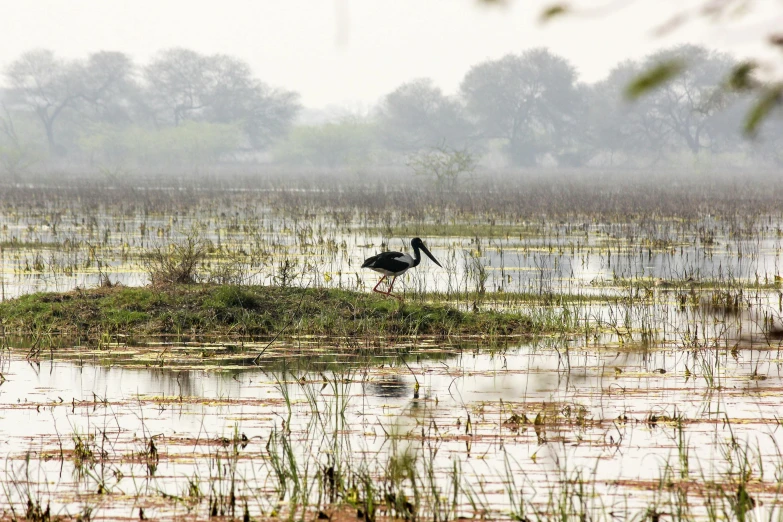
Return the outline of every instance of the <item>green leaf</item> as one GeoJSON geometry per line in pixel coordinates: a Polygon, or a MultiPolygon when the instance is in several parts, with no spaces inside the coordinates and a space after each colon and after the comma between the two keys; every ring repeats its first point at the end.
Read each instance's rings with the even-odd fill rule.
{"type": "Polygon", "coordinates": [[[761,95],[749,112],[746,119],[744,127],[744,131],[746,135],[753,136],[757,133],[758,129],[761,124],[769,115],[775,107],[780,105],[783,100],[783,83],[771,86],[763,91],[761,95]]]}
{"type": "Polygon", "coordinates": [[[741,63],[734,67],[728,78],[728,85],[732,90],[741,91],[752,89],[755,85],[755,81],[752,76],[752,73],[758,68],[758,64],[752,61],[750,61],[741,63]]]}
{"type": "Polygon", "coordinates": [[[552,5],[543,10],[540,16],[540,20],[542,23],[550,20],[554,18],[565,14],[570,11],[569,5],[560,3],[552,5]]]}
{"type": "Polygon", "coordinates": [[[666,83],[681,73],[685,67],[685,63],[681,60],[677,59],[673,59],[661,62],[637,76],[626,88],[625,95],[630,99],[636,99],[651,90],[666,83]]]}

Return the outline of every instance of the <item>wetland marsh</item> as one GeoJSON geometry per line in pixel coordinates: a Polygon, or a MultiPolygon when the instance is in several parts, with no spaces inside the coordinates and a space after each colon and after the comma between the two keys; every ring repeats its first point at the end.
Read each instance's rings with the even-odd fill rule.
{"type": "Polygon", "coordinates": [[[196,180],[160,179],[156,189],[140,176],[121,181],[86,179],[61,187],[50,179],[5,187],[0,196],[0,325],[0,432],[4,461],[0,479],[0,516],[9,519],[242,519],[569,520],[779,520],[783,484],[781,343],[783,214],[780,181],[760,174],[652,174],[643,182],[620,173],[484,174],[451,191],[398,185],[399,171],[378,178],[350,171],[323,175],[271,172],[262,176],[232,173],[196,180]],[[364,258],[383,250],[407,250],[413,236],[421,236],[445,268],[423,263],[395,284],[405,302],[369,295],[377,274],[359,269],[364,258]],[[197,251],[189,283],[154,280],[162,266],[177,265],[197,251]]]}

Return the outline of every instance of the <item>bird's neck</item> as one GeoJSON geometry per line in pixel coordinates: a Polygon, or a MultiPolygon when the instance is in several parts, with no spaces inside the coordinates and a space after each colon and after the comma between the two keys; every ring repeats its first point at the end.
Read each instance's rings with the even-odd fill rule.
{"type": "Polygon", "coordinates": [[[415,267],[419,265],[421,260],[421,254],[419,248],[414,246],[414,261],[412,267],[415,267]]]}

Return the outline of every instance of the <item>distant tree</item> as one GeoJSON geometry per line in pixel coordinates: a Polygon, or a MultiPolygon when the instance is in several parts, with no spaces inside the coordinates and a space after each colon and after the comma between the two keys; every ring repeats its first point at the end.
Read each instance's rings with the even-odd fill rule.
{"type": "Polygon", "coordinates": [[[628,60],[617,65],[605,79],[591,86],[589,108],[590,134],[595,150],[607,154],[610,163],[614,163],[617,154],[624,159],[632,158],[641,158],[656,160],[662,157],[666,149],[670,128],[653,115],[653,101],[647,98],[632,102],[625,97],[624,93],[630,81],[638,75],[642,66],[637,62],[628,60]]]}
{"type": "Polygon", "coordinates": [[[649,56],[641,66],[645,69],[649,69],[660,63],[682,62],[685,66],[682,72],[650,93],[645,103],[649,103],[650,114],[663,127],[669,130],[675,146],[683,145],[694,154],[698,154],[702,149],[719,149],[720,143],[716,127],[721,113],[726,110],[736,96],[723,88],[723,80],[736,64],[727,55],[708,50],[701,46],[684,45],[660,51],[649,56]]]}
{"type": "Polygon", "coordinates": [[[742,114],[747,108],[747,99],[743,102],[740,94],[724,88],[723,80],[726,74],[733,66],[733,61],[727,56],[700,47],[687,45],[668,49],[654,53],[640,62],[626,61],[615,67],[605,79],[592,86],[590,108],[591,135],[597,149],[606,154],[613,162],[617,153],[623,158],[655,162],[663,158],[667,152],[686,150],[696,155],[703,150],[715,152],[736,149],[742,145],[740,133],[742,114]],[[626,95],[628,87],[656,63],[675,63],[682,63],[685,67],[682,73],[661,84],[654,90],[632,101],[626,95]]]}
{"type": "Polygon", "coordinates": [[[199,98],[204,110],[205,116],[210,120],[224,122],[231,122],[239,120],[246,116],[248,100],[254,96],[257,83],[248,64],[236,58],[226,55],[214,55],[212,56],[195,56],[202,64],[199,98]]]}
{"type": "Polygon", "coordinates": [[[423,78],[404,83],[392,92],[386,95],[381,104],[379,112],[379,128],[383,142],[389,149],[404,152],[410,152],[446,144],[453,146],[464,146],[475,133],[458,100],[444,96],[441,90],[433,84],[430,79],[423,78]]]}
{"type": "Polygon", "coordinates": [[[133,62],[124,53],[108,52],[93,53],[86,61],[67,61],[58,59],[51,50],[35,50],[24,53],[5,70],[10,87],[7,95],[9,107],[33,112],[43,125],[51,154],[61,155],[66,151],[60,142],[56,128],[58,122],[65,120],[66,113],[78,111],[88,120],[111,121],[129,121],[133,69],[133,62]]]}
{"type": "Polygon", "coordinates": [[[77,64],[56,58],[51,50],[40,49],[26,52],[8,66],[5,72],[10,88],[8,94],[8,101],[10,105],[33,111],[43,124],[50,151],[54,154],[60,154],[64,152],[58,145],[55,125],[65,110],[75,105],[82,94],[79,78],[79,68],[77,64]]]}
{"type": "Polygon", "coordinates": [[[245,117],[243,119],[243,127],[251,146],[257,149],[265,148],[288,133],[301,107],[299,100],[299,95],[295,92],[282,89],[274,89],[258,81],[254,89],[253,95],[248,98],[245,117]]]}
{"type": "MultiPolygon", "coordinates": [[[[754,23],[755,35],[750,35],[745,24],[735,24],[739,20],[754,15],[758,6],[763,5],[770,20],[774,19],[774,13],[783,14],[780,2],[770,9],[772,2],[754,2],[746,0],[698,0],[694,2],[675,2],[661,9],[662,13],[669,12],[670,16],[653,31],[659,34],[669,34],[695,22],[706,19],[723,28],[728,35],[732,31],[745,31],[741,36],[744,41],[751,36],[770,46],[775,52],[767,55],[777,57],[772,59],[759,55],[735,64],[725,72],[719,84],[724,92],[741,93],[745,111],[742,117],[742,130],[746,136],[755,136],[763,122],[783,106],[783,80],[780,75],[780,51],[783,47],[783,37],[777,24],[758,25],[754,23]],[[766,71],[766,79],[760,79],[756,71],[766,71]],[[777,71],[777,77],[770,78],[769,71],[777,71]]],[[[676,57],[662,55],[657,61],[648,61],[628,85],[627,95],[634,99],[653,92],[659,87],[666,84],[689,70],[692,65],[676,57]]],[[[540,14],[540,21],[544,22],[570,15],[578,15],[594,9],[593,2],[572,0],[568,1],[555,1],[544,7],[540,14]]],[[[702,147],[691,133],[689,148],[696,151],[702,147]]],[[[478,0],[484,4],[503,3],[492,0],[478,0]]],[[[600,10],[610,15],[613,8],[600,10]]],[[[648,23],[648,19],[640,18],[642,25],[648,23]]],[[[617,9],[623,4],[617,3],[617,9]]]]}
{"type": "Polygon", "coordinates": [[[92,54],[87,58],[86,62],[80,65],[80,71],[76,71],[80,96],[77,100],[76,108],[82,110],[90,119],[102,122],[113,123],[128,123],[132,121],[139,94],[139,87],[134,78],[136,68],[131,58],[122,52],[101,51],[92,54]]]}
{"type": "Polygon", "coordinates": [[[149,87],[147,98],[157,118],[171,121],[175,126],[187,119],[192,119],[204,109],[207,94],[207,61],[205,57],[191,50],[180,48],[164,50],[150,63],[144,69],[144,77],[149,87]]]}
{"type": "Polygon", "coordinates": [[[470,112],[486,139],[504,139],[509,157],[516,165],[533,165],[544,153],[562,148],[561,137],[571,135],[576,120],[573,116],[581,110],[581,95],[575,84],[576,74],[574,67],[564,59],[551,53],[545,49],[533,49],[518,55],[510,54],[500,59],[484,62],[471,68],[461,83],[460,90],[470,112]]]}
{"type": "Polygon", "coordinates": [[[300,109],[297,93],[290,91],[273,89],[253,77],[251,69],[245,62],[226,55],[215,55],[206,58],[206,67],[207,79],[203,96],[204,104],[204,117],[209,121],[220,123],[242,122],[242,126],[253,148],[264,148],[281,136],[286,134],[300,109]]]}
{"type": "MultiPolygon", "coordinates": [[[[710,138],[710,150],[716,152],[741,151],[750,151],[749,145],[751,141],[743,131],[743,123],[748,112],[753,104],[753,100],[749,93],[722,90],[717,94],[724,97],[720,102],[723,107],[720,111],[716,111],[708,120],[707,128],[710,138]]],[[[759,134],[759,138],[764,133],[764,129],[759,134]]],[[[762,123],[761,130],[765,127],[762,123]]]]}
{"type": "Polygon", "coordinates": [[[205,56],[191,50],[177,48],[164,51],[144,69],[144,76],[148,85],[151,111],[157,124],[169,122],[176,126],[187,120],[227,123],[241,122],[251,145],[256,148],[263,148],[276,138],[285,133],[299,110],[298,95],[294,92],[273,90],[255,78],[247,64],[235,58],[224,55],[205,56]]]}

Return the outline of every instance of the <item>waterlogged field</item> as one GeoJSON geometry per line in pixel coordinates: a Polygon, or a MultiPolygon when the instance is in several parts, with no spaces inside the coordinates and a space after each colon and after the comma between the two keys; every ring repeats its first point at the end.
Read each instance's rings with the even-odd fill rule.
{"type": "MultiPolygon", "coordinates": [[[[184,330],[150,337],[118,324],[93,337],[63,335],[40,324],[11,328],[4,318],[0,368],[0,439],[5,463],[0,475],[0,512],[4,518],[161,519],[225,517],[251,519],[363,519],[450,520],[460,518],[534,520],[779,520],[783,490],[782,374],[781,205],[779,181],[737,177],[659,177],[642,182],[609,176],[526,175],[523,179],[499,177],[468,181],[463,189],[449,194],[345,174],[332,178],[232,178],[230,182],[181,183],[182,188],[149,188],[139,181],[8,187],[0,196],[1,281],[4,301],[29,293],[149,284],[151,261],[186,244],[204,247],[197,273],[200,283],[370,291],[378,277],[359,268],[363,259],[383,249],[407,250],[411,237],[421,236],[445,269],[425,261],[394,285],[408,303],[449,304],[468,314],[497,309],[527,317],[530,334],[494,335],[316,335],[305,331],[295,316],[279,335],[252,336],[228,330],[211,336],[184,330]]],[[[387,313],[399,316],[413,312],[395,301],[387,313]]]]}

